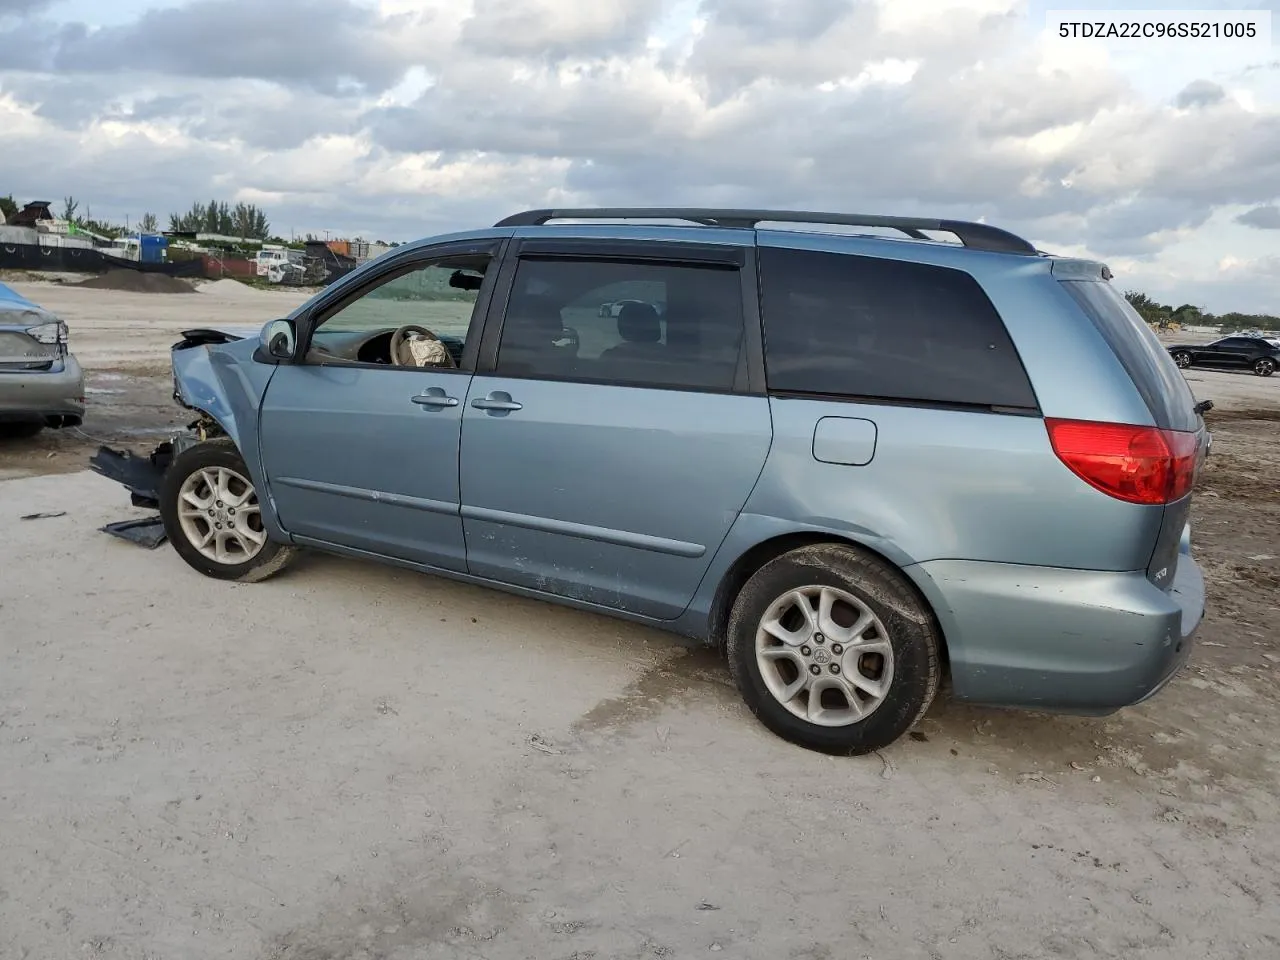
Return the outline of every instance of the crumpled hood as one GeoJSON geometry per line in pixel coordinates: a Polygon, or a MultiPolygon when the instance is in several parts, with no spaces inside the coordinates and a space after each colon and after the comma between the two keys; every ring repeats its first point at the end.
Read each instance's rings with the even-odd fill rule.
{"type": "Polygon", "coordinates": [[[263,395],[276,368],[273,364],[255,362],[252,358],[259,344],[256,327],[253,336],[224,342],[208,342],[185,345],[195,333],[212,331],[187,331],[184,342],[176,345],[171,354],[175,393],[183,404],[202,411],[218,422],[226,433],[239,447],[243,423],[255,424],[263,395]]]}
{"type": "Polygon", "coordinates": [[[262,324],[248,325],[224,324],[205,328],[226,334],[237,339],[252,339],[258,337],[262,329],[262,324]]]}

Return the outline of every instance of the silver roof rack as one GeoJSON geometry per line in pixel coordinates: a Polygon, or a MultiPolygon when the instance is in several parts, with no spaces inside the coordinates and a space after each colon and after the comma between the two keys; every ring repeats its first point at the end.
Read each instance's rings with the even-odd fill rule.
{"type": "Polygon", "coordinates": [[[925,230],[951,233],[967,248],[979,250],[1027,255],[1039,255],[1034,245],[1013,233],[981,223],[953,220],[804,211],[663,207],[646,208],[581,208],[528,210],[503,218],[494,227],[541,226],[553,220],[675,219],[707,226],[752,229],[762,222],[821,224],[894,229],[914,240],[929,240],[925,230]]]}

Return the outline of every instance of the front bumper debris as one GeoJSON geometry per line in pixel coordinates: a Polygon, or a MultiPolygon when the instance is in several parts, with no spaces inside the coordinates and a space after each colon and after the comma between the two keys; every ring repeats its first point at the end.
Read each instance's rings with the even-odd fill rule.
{"type": "MultiPolygon", "coordinates": [[[[91,469],[103,476],[122,484],[130,491],[132,506],[158,510],[161,483],[174,455],[178,438],[160,443],[150,455],[143,456],[102,446],[89,462],[91,469]]],[[[114,522],[101,527],[101,531],[126,541],[152,549],[156,548],[166,541],[167,537],[161,517],[154,515],[114,522]]]]}
{"type": "Polygon", "coordinates": [[[163,477],[175,457],[190,447],[212,436],[211,421],[203,418],[189,425],[186,431],[178,433],[157,445],[150,455],[142,456],[126,450],[114,450],[104,445],[89,459],[89,466],[94,472],[122,484],[130,491],[132,505],[139,507],[158,509],[160,489],[163,477]]]}
{"type": "Polygon", "coordinates": [[[167,537],[161,517],[156,516],[109,523],[99,530],[125,540],[152,549],[156,548],[166,541],[167,537]]]}
{"type": "Polygon", "coordinates": [[[120,483],[130,491],[132,505],[139,507],[158,509],[161,482],[174,454],[173,441],[164,441],[149,456],[143,457],[128,451],[117,451],[103,445],[89,461],[90,468],[102,476],[120,483]]]}

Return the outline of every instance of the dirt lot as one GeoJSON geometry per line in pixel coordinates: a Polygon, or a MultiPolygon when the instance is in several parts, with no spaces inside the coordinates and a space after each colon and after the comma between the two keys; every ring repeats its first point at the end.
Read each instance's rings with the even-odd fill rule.
{"type": "MultiPolygon", "coordinates": [[[[741,957],[830,958],[1223,958],[1280,956],[1280,710],[1280,632],[1274,624],[1280,573],[1280,379],[1191,371],[1197,396],[1214,399],[1215,450],[1195,503],[1194,541],[1209,580],[1210,610],[1189,668],[1153,702],[1098,721],[936,705],[910,738],[879,756],[840,761],[781,743],[750,718],[715,657],[689,653],[654,631],[421,576],[315,555],[274,581],[244,587],[202,579],[163,548],[151,553],[96,532],[104,522],[136,514],[119,486],[80,470],[93,443],[54,434],[1,451],[0,518],[0,958],[256,958],[263,960],[741,957]]],[[[252,302],[19,287],[67,317],[79,353],[98,392],[85,433],[138,440],[180,418],[169,401],[165,349],[181,329],[218,322],[255,324],[288,311],[287,293],[252,302]]]]}

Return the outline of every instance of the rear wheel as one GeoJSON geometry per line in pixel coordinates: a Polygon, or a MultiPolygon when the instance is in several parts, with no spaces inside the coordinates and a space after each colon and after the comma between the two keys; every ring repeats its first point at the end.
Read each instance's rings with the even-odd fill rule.
{"type": "Polygon", "coordinates": [[[1192,355],[1189,352],[1181,351],[1173,355],[1174,362],[1177,366],[1184,369],[1190,367],[1193,361],[1192,355]]]}
{"type": "Polygon", "coordinates": [[[160,497],[160,510],[167,537],[181,557],[193,568],[210,577],[245,582],[258,582],[282,570],[297,553],[297,548],[270,540],[262,523],[260,502],[249,472],[233,442],[225,437],[194,445],[176,457],[165,474],[160,497]]]}
{"type": "Polygon", "coordinates": [[[882,560],[842,545],[822,544],[791,551],[763,566],[744,586],[734,604],[728,627],[727,652],[731,673],[750,710],[774,733],[797,744],[822,752],[853,755],[881,749],[901,737],[918,721],[935,697],[940,677],[938,633],[932,617],[901,574],[882,560]]]}
{"type": "Polygon", "coordinates": [[[1275,372],[1277,365],[1275,360],[1265,357],[1256,361],[1253,366],[1253,370],[1258,376],[1269,377],[1275,372]]]}
{"type": "Polygon", "coordinates": [[[37,436],[44,428],[45,424],[41,422],[17,422],[0,424],[0,438],[9,439],[27,439],[37,436]]]}

